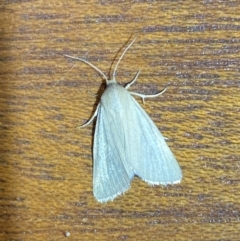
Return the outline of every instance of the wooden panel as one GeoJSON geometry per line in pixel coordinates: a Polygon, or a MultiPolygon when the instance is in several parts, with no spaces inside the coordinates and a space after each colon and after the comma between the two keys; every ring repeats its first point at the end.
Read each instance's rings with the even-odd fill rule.
{"type": "Polygon", "coordinates": [[[240,185],[239,173],[240,165],[239,117],[240,107],[240,51],[239,1],[124,1],[120,0],[70,1],[29,1],[0,1],[0,132],[1,136],[0,151],[0,240],[175,240],[182,241],[199,240],[203,241],[238,240],[240,231],[239,216],[240,205],[239,201],[240,185]],[[63,54],[68,54],[86,59],[103,71],[106,75],[112,72],[117,60],[128,43],[138,34],[137,40],[124,57],[118,68],[117,79],[122,85],[129,82],[140,68],[141,72],[137,82],[130,90],[148,94],[157,92],[168,86],[168,90],[158,98],[146,100],[145,106],[139,101],[165,136],[183,171],[183,181],[178,185],[166,187],[157,186],[151,187],[138,178],[134,179],[130,190],[113,201],[106,204],[97,203],[92,194],[92,147],[94,124],[82,129],[75,128],[85,122],[93,113],[104,89],[104,80],[92,69],[83,63],[66,58],[63,54]],[[66,237],[65,231],[70,231],[70,236],[66,237]]]}

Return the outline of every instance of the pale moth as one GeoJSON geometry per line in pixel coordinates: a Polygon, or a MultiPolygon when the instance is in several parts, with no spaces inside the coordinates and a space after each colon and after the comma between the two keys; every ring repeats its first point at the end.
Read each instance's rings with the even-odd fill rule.
{"type": "Polygon", "coordinates": [[[106,202],[113,199],[124,192],[129,189],[132,178],[136,175],[151,185],[160,185],[175,184],[180,182],[182,178],[182,173],[178,163],[159,130],[147,114],[132,96],[133,94],[142,98],[156,97],[163,93],[166,89],[159,93],[154,95],[146,95],[126,90],[135,82],[140,72],[140,70],[134,79],[124,87],[116,82],[115,77],[118,65],[126,52],[131,46],[135,40],[135,38],[128,47],[124,51],[117,63],[113,73],[112,79],[108,80],[105,74],[92,64],[83,59],[66,55],[65,56],[82,61],[89,65],[93,68],[105,78],[107,86],[103,94],[95,112],[88,122],[81,127],[83,127],[91,123],[96,116],[97,118],[94,136],[93,155],[93,189],[94,197],[100,202],[106,202]]]}

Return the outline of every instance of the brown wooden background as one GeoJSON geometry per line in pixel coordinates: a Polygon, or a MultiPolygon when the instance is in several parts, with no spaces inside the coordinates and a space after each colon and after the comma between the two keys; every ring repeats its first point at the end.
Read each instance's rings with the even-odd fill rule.
{"type": "Polygon", "coordinates": [[[1,0],[0,5],[0,199],[0,240],[171,240],[188,241],[192,240],[213,241],[239,240],[240,234],[240,171],[239,130],[240,102],[240,1],[211,0],[195,1],[98,0],[86,1],[82,0],[70,1],[57,0],[47,1],[1,0]],[[94,111],[104,88],[104,80],[92,69],[83,63],[66,58],[63,53],[85,58],[98,67],[107,75],[112,69],[128,41],[132,40],[137,34],[137,40],[125,56],[119,66],[117,80],[123,84],[131,80],[140,68],[141,72],[137,83],[130,89],[143,93],[155,93],[169,86],[164,95],[154,99],[148,99],[143,107],[152,118],[165,136],[183,171],[184,177],[181,184],[167,187],[150,187],[138,178],[134,179],[130,190],[112,202],[105,204],[97,203],[92,194],[92,146],[93,124],[80,130],[75,127],[87,120],[94,111]],[[66,230],[71,233],[70,237],[65,237],[66,230]]]}

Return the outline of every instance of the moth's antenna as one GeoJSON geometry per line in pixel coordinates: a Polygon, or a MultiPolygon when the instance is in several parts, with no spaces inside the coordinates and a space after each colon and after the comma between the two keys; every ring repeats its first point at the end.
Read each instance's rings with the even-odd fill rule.
{"type": "Polygon", "coordinates": [[[89,65],[93,68],[100,74],[105,78],[107,84],[109,82],[108,79],[104,73],[99,69],[95,66],[89,62],[83,59],[76,57],[75,57],[68,55],[64,55],[64,56],[74,59],[79,60],[89,65]]]}
{"type": "Polygon", "coordinates": [[[135,41],[137,37],[135,37],[131,43],[129,45],[124,51],[121,56],[116,65],[113,73],[113,80],[115,80],[116,71],[119,64],[125,54],[135,41]]]}

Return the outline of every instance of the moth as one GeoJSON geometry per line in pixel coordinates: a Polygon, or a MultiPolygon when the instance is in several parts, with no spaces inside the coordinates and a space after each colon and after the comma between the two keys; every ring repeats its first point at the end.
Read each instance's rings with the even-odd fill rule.
{"type": "Polygon", "coordinates": [[[129,87],[136,81],[140,72],[139,70],[134,79],[124,87],[119,84],[115,79],[117,68],[121,60],[127,51],[135,41],[135,38],[122,54],[116,65],[111,79],[109,80],[104,73],[91,63],[83,59],[66,55],[65,56],[82,61],[89,65],[104,77],[107,85],[95,112],[88,122],[80,127],[86,126],[92,122],[95,117],[97,117],[96,126],[94,135],[93,154],[93,193],[98,202],[106,202],[112,200],[130,188],[131,179],[136,175],[146,182],[152,185],[160,185],[175,184],[180,182],[182,178],[182,172],[179,165],[170,149],[166,143],[164,137],[148,115],[132,96],[133,95],[141,97],[142,99],[156,97],[162,94],[166,89],[161,92],[154,95],[146,95],[134,92],[128,91],[129,87]]]}

